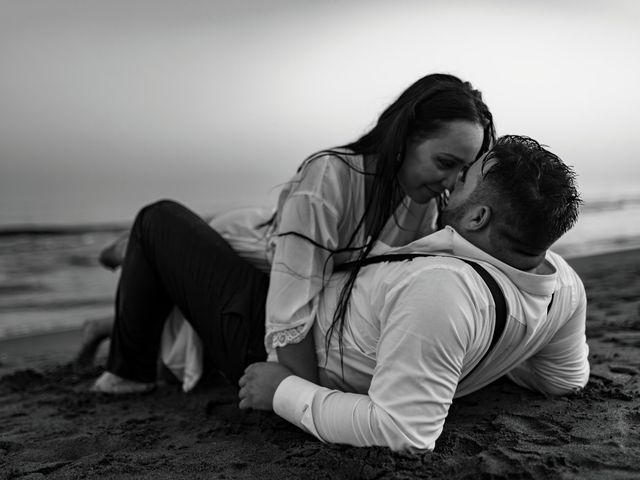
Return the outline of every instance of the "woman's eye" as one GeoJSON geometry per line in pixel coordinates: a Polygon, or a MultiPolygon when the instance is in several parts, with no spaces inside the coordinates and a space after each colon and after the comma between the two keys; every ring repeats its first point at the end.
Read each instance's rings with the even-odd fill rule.
{"type": "Polygon", "coordinates": [[[455,167],[457,163],[449,160],[439,159],[438,162],[441,169],[450,169],[455,167]]]}
{"type": "Polygon", "coordinates": [[[466,175],[470,167],[470,165],[464,165],[466,166],[462,167],[458,175],[458,181],[462,182],[463,183],[465,181],[466,177],[466,175]]]}

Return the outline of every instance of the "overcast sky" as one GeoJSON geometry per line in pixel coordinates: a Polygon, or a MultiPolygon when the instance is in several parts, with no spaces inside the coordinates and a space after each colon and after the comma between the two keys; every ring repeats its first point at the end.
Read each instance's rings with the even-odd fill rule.
{"type": "Polygon", "coordinates": [[[640,1],[600,1],[336,1],[60,0],[0,0],[0,200],[27,206],[35,190],[62,197],[75,185],[75,202],[92,195],[105,195],[118,184],[133,205],[149,196],[171,194],[171,186],[193,185],[190,200],[200,207],[232,197],[261,202],[292,174],[299,162],[311,151],[354,140],[405,87],[424,74],[440,71],[456,74],[483,91],[500,133],[525,133],[543,142],[577,170],[585,189],[612,182],[618,185],[640,183],[640,1]]]}

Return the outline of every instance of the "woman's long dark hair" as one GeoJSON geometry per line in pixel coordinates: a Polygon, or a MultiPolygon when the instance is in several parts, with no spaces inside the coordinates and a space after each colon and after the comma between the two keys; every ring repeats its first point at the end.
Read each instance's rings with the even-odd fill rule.
{"type": "MultiPolygon", "coordinates": [[[[386,223],[391,218],[404,194],[398,181],[398,172],[402,164],[407,143],[412,140],[423,140],[433,137],[449,122],[458,120],[469,121],[482,126],[484,131],[483,141],[479,156],[487,151],[495,140],[495,129],[491,113],[483,101],[481,93],[469,83],[449,74],[432,74],[421,78],[404,91],[380,116],[375,126],[355,142],[313,155],[303,163],[302,167],[320,155],[329,153],[342,158],[347,150],[363,157],[364,175],[371,175],[370,188],[365,196],[365,211],[353,232],[345,248],[331,251],[331,255],[348,251],[360,251],[355,262],[356,267],[351,270],[341,291],[331,325],[325,339],[325,346],[328,351],[332,335],[337,332],[342,363],[344,322],[348,308],[350,296],[363,259],[369,254],[386,223]],[[364,231],[365,244],[356,246],[354,243],[359,231],[364,231]]],[[[345,163],[353,168],[350,162],[343,158],[345,163]]],[[[294,233],[288,232],[281,235],[294,233]]]]}

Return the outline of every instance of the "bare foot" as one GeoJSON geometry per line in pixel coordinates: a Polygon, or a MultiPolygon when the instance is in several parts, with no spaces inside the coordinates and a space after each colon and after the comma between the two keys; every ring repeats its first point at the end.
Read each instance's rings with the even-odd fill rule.
{"type": "Polygon", "coordinates": [[[121,266],[126,252],[129,237],[129,233],[128,231],[121,235],[112,243],[102,250],[99,256],[99,261],[106,269],[114,270],[121,266]]]}
{"type": "Polygon", "coordinates": [[[81,347],[73,363],[79,367],[87,367],[92,365],[99,347],[102,342],[110,336],[114,321],[112,316],[86,319],[83,324],[83,337],[81,347]]]}
{"type": "Polygon", "coordinates": [[[149,383],[141,382],[125,379],[109,372],[105,371],[95,382],[90,391],[97,393],[102,393],[115,395],[130,394],[140,394],[149,392],[155,389],[155,383],[151,382],[149,383]]]}

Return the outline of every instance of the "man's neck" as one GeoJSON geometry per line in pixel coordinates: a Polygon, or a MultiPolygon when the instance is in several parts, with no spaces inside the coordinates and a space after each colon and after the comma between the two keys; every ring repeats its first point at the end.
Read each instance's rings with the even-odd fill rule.
{"type": "Polygon", "coordinates": [[[535,252],[518,249],[508,242],[502,241],[495,237],[492,238],[487,232],[466,239],[476,246],[500,261],[512,267],[523,271],[541,274],[549,273],[553,273],[553,268],[545,262],[546,251],[537,251],[535,252]]]}
{"type": "Polygon", "coordinates": [[[547,275],[555,273],[555,269],[548,261],[544,260],[541,264],[530,271],[532,273],[534,273],[540,275],[547,275]]]}

